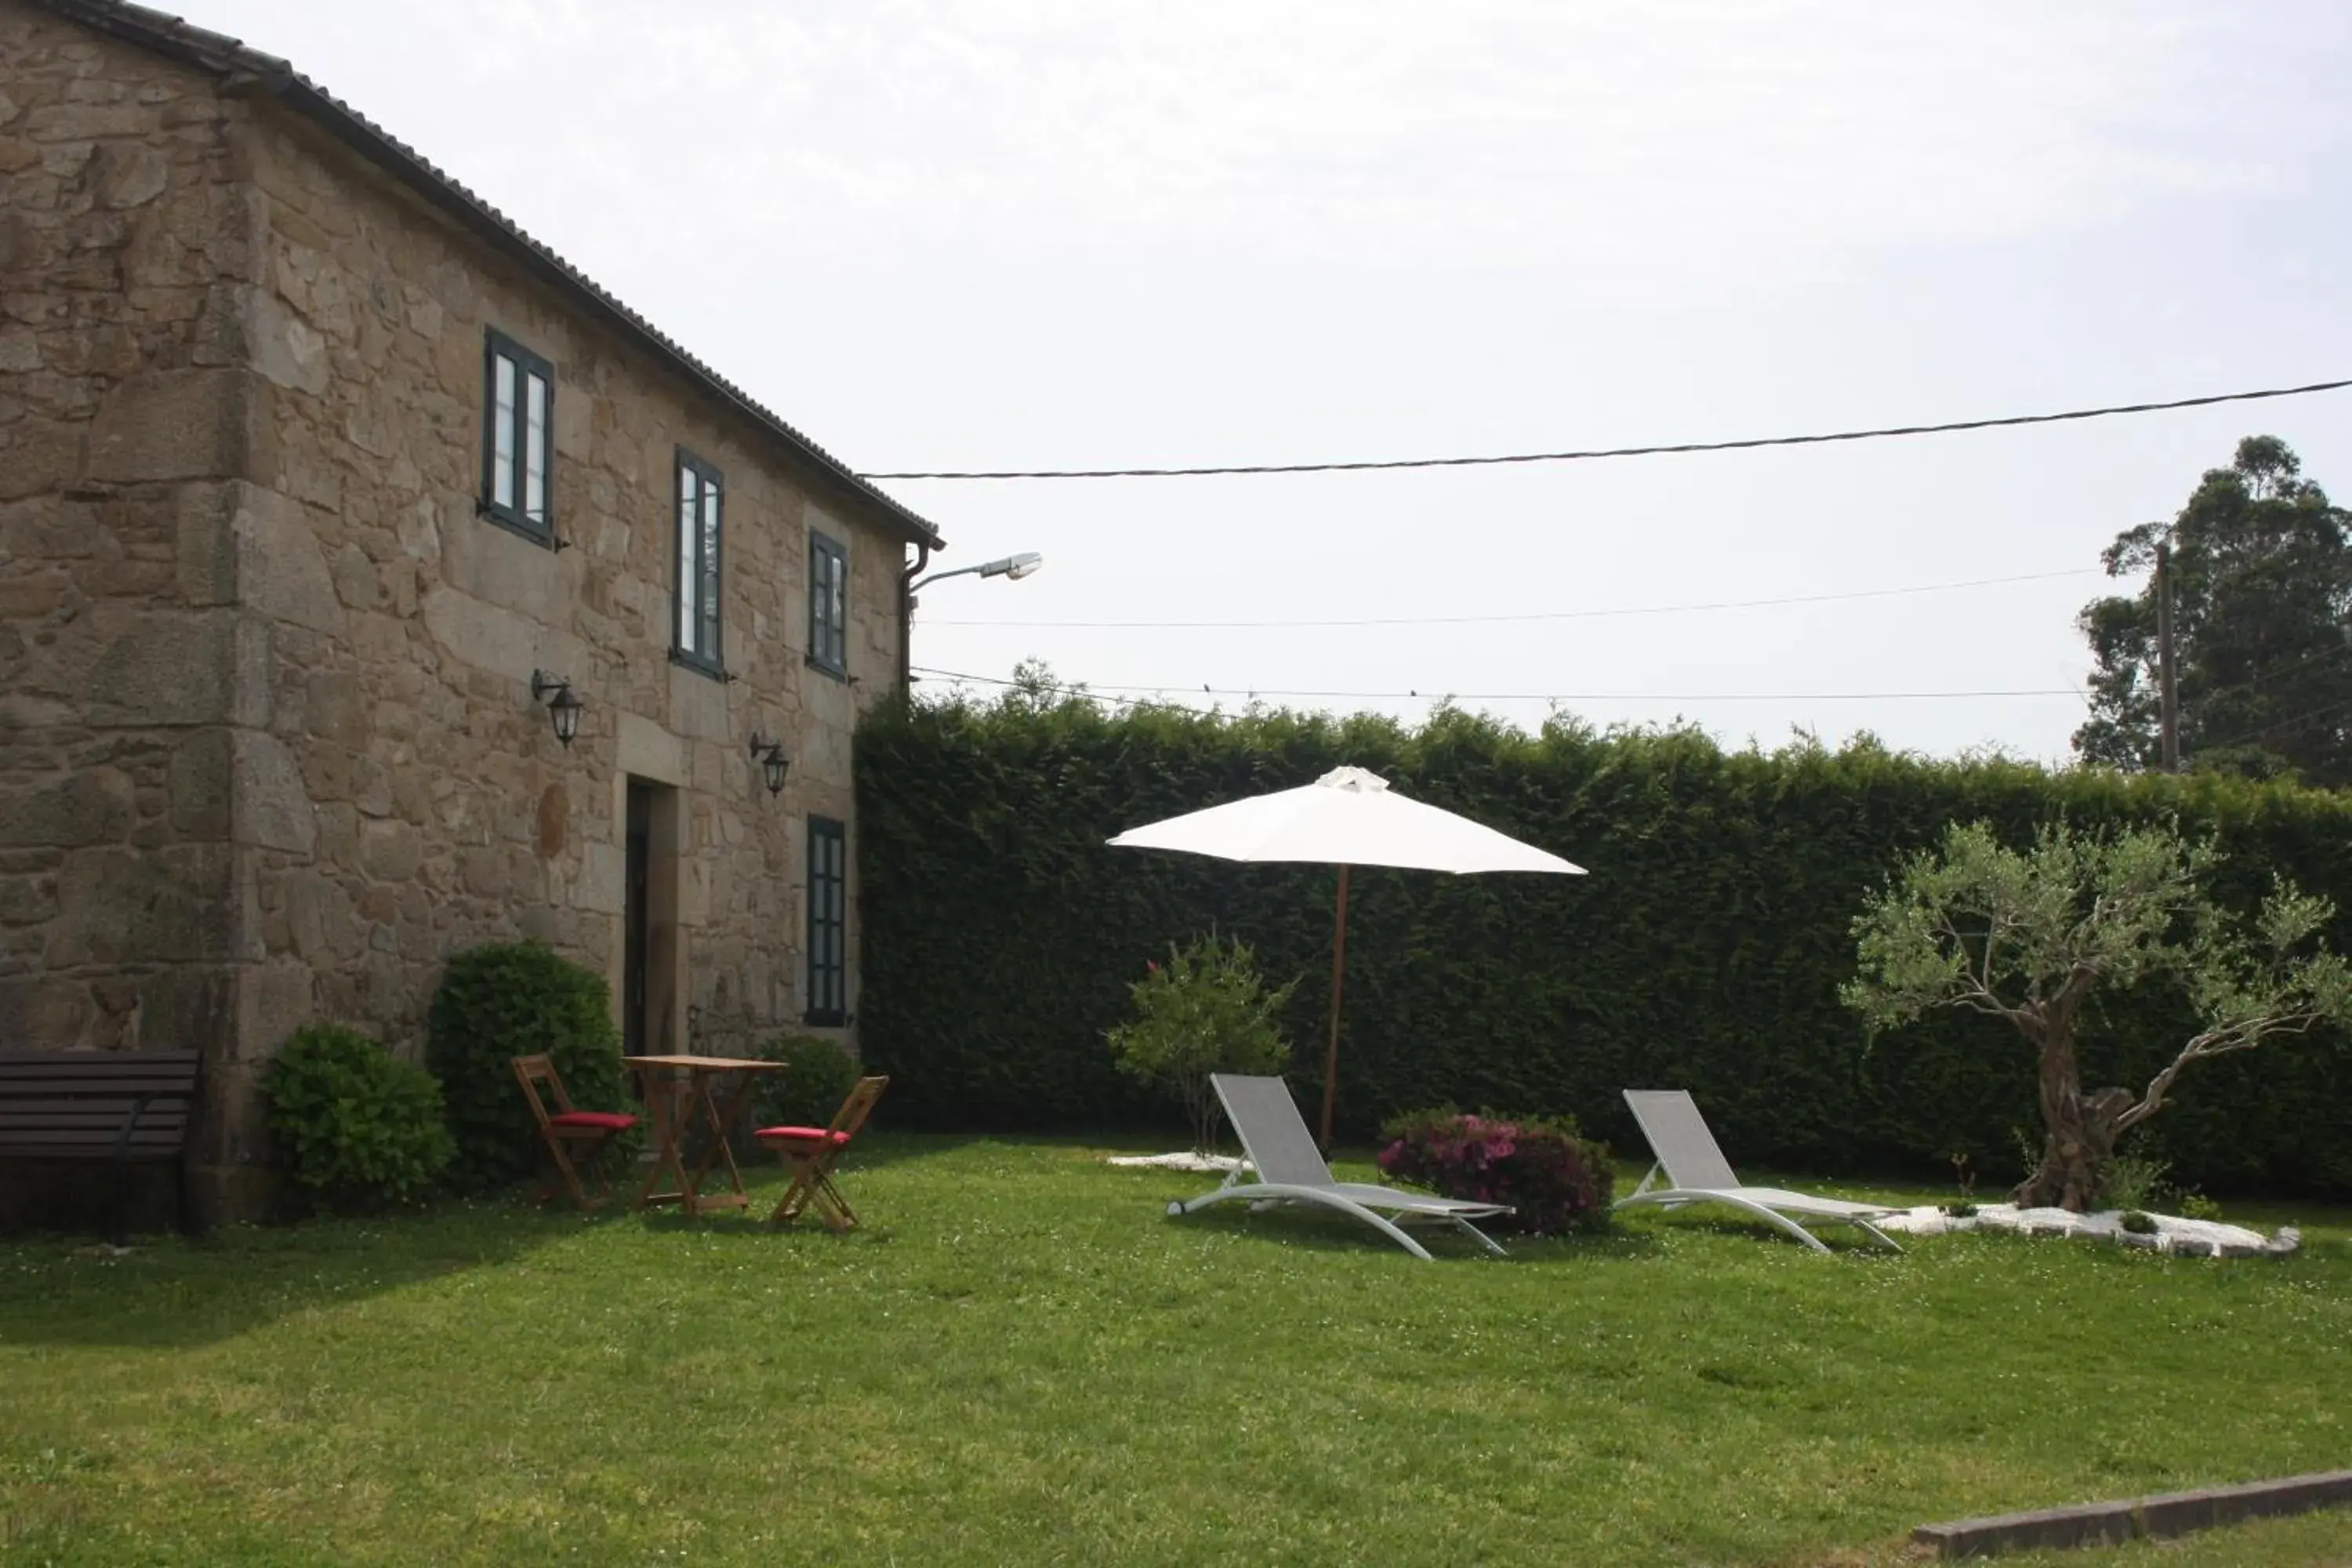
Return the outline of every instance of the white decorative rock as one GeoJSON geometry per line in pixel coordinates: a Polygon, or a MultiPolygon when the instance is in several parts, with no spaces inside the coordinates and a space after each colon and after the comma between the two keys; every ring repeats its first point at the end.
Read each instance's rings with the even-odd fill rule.
{"type": "Polygon", "coordinates": [[[2123,1210],[2080,1215],[2052,1206],[2021,1210],[2011,1205],[1984,1205],[1971,1217],[1957,1218],[1930,1205],[1902,1211],[1878,1222],[1883,1230],[1916,1236],[1930,1236],[1979,1229],[2024,1233],[2028,1235],[2087,1237],[2183,1257],[2287,1257],[2298,1248],[2301,1237],[2290,1226],[2273,1239],[2243,1226],[2163,1215],[2150,1215],[2158,1229],[2152,1234],[2126,1232],[2122,1227],[2123,1210]]]}

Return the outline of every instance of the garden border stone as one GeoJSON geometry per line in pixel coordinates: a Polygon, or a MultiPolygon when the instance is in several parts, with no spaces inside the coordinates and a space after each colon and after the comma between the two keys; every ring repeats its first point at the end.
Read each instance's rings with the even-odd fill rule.
{"type": "Polygon", "coordinates": [[[2211,1527],[2352,1504],[2352,1468],[2122,1500],[2029,1511],[1916,1527],[1910,1539],[1945,1559],[1990,1556],[2012,1551],[2063,1549],[2123,1543],[2136,1539],[2167,1539],[2211,1527]]]}

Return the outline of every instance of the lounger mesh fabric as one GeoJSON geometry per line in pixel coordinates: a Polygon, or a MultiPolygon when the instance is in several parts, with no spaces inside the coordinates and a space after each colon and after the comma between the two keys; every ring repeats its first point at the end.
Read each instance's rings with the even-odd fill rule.
{"type": "Polygon", "coordinates": [[[1286,1083],[1282,1079],[1215,1075],[1214,1087],[1261,1182],[1307,1186],[1335,1186],[1335,1180],[1297,1110],[1286,1083]]]}
{"type": "Polygon", "coordinates": [[[1628,1090],[1623,1094],[1673,1186],[1686,1189],[1731,1189],[1742,1185],[1686,1091],[1628,1090]]]}

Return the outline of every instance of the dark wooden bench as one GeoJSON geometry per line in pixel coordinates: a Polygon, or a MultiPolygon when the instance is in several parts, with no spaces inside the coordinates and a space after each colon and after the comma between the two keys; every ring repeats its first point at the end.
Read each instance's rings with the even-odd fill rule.
{"type": "Polygon", "coordinates": [[[134,1052],[104,1050],[0,1051],[0,1158],[47,1161],[107,1161],[113,1185],[111,1238],[120,1243],[125,1235],[130,1162],[177,1162],[185,1144],[198,1075],[199,1053],[194,1050],[134,1052]]]}

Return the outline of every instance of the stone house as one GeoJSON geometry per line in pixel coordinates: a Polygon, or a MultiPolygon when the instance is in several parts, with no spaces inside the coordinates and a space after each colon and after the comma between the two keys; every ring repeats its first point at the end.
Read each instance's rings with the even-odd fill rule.
{"type": "Polygon", "coordinates": [[[852,730],[901,680],[908,554],[926,560],[939,535],[401,143],[271,56],[121,0],[0,0],[0,1046],[202,1047],[208,1087],[184,1175],[200,1216],[253,1215],[269,1202],[256,1087],[269,1053],[306,1020],[350,1022],[413,1055],[445,956],[474,942],[530,935],[606,973],[633,1046],[737,1049],[774,1030],[807,1027],[853,1042],[858,984],[852,730]],[[576,700],[568,745],[551,721],[576,700]]]}

